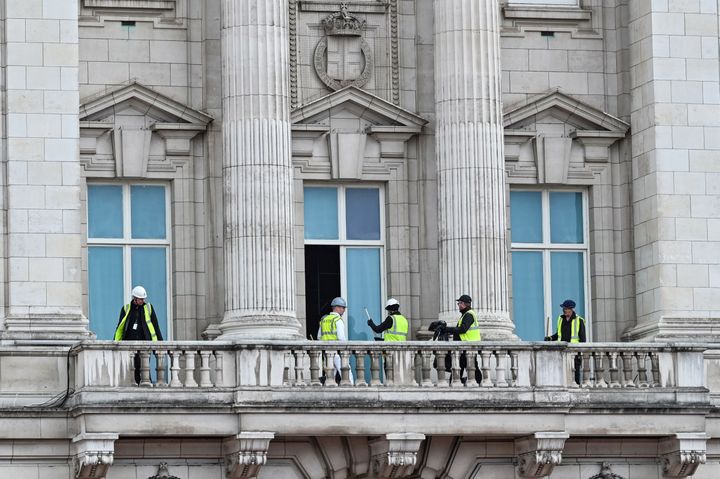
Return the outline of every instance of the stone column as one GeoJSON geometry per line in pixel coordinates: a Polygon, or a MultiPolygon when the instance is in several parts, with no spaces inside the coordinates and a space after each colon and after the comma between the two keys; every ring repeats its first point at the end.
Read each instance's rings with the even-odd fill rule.
{"type": "Polygon", "coordinates": [[[473,307],[477,311],[484,339],[512,338],[514,327],[509,318],[508,281],[508,264],[503,135],[499,30],[499,9],[497,0],[435,0],[435,7],[436,153],[438,173],[438,196],[440,304],[440,318],[450,323],[458,321],[455,299],[465,293],[473,297],[473,307]]]}
{"type": "Polygon", "coordinates": [[[300,326],[296,319],[294,281],[291,139],[289,81],[289,44],[287,0],[223,0],[222,25],[223,166],[224,202],[225,313],[220,328],[222,332],[220,339],[250,338],[269,339],[298,338],[300,326]]]}
{"type": "Polygon", "coordinates": [[[2,66],[4,70],[4,137],[2,153],[5,165],[2,182],[7,194],[2,194],[4,211],[2,247],[4,260],[2,296],[4,319],[0,324],[5,337],[36,339],[69,339],[88,336],[87,321],[82,312],[80,186],[78,107],[79,103],[78,68],[78,2],[74,0],[2,2],[5,32],[2,66]]]}

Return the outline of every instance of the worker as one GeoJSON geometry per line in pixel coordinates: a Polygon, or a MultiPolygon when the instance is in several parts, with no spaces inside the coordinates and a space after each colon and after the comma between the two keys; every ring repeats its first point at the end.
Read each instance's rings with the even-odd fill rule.
{"type": "Polygon", "coordinates": [[[385,309],[389,314],[380,325],[375,325],[372,319],[368,319],[367,323],[375,333],[379,334],[383,333],[383,341],[406,341],[408,334],[408,321],[399,311],[400,307],[399,302],[394,298],[390,298],[387,302],[385,309]]]}

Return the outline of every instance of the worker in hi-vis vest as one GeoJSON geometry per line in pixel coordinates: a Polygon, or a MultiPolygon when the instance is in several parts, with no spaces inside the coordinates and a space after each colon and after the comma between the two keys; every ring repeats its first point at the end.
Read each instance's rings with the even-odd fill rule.
{"type": "MultiPolygon", "coordinates": [[[[575,313],[576,303],[572,300],[567,298],[560,306],[564,312],[557,317],[557,329],[555,334],[545,337],[545,341],[562,341],[572,343],[582,343],[586,342],[586,331],[584,318],[575,313]]],[[[581,380],[582,360],[580,356],[576,356],[574,361],[575,367],[575,379],[576,383],[580,384],[581,380]]]]}
{"type": "MultiPolygon", "coordinates": [[[[140,286],[135,286],[131,291],[132,298],[131,302],[123,306],[120,311],[120,315],[114,338],[115,341],[131,340],[132,341],[162,341],[163,339],[154,309],[150,303],[146,302],[147,297],[147,293],[144,287],[140,286]]],[[[136,354],[134,359],[135,371],[135,382],[140,384],[140,359],[139,354],[136,354]]]]}
{"type": "MultiPolygon", "coordinates": [[[[446,332],[453,335],[454,341],[466,341],[471,342],[481,341],[481,336],[477,314],[472,308],[472,298],[466,294],[462,294],[456,301],[460,317],[456,327],[449,327],[445,328],[446,332]]],[[[460,374],[462,383],[465,384],[468,378],[462,377],[467,366],[467,358],[464,351],[460,356],[460,374]]],[[[477,361],[476,356],[475,379],[479,384],[482,379],[482,372],[477,361]]],[[[449,363],[446,358],[446,370],[449,363]]]]}
{"type": "MultiPolygon", "coordinates": [[[[317,338],[322,341],[347,341],[347,336],[344,323],[342,316],[345,312],[348,305],[343,297],[335,297],[331,303],[331,312],[323,316],[320,321],[317,338]]],[[[335,371],[335,380],[339,385],[341,378],[341,362],[339,354],[335,354],[333,360],[335,371]]],[[[355,384],[351,370],[349,375],[350,383],[355,384]]],[[[325,379],[324,374],[320,379],[324,385],[325,379]]]]}
{"type": "Polygon", "coordinates": [[[367,323],[376,334],[383,334],[383,340],[393,342],[402,341],[406,341],[409,332],[408,321],[400,312],[400,303],[394,298],[390,298],[386,305],[385,310],[388,311],[388,315],[380,325],[375,325],[372,319],[368,319],[367,323]]]}

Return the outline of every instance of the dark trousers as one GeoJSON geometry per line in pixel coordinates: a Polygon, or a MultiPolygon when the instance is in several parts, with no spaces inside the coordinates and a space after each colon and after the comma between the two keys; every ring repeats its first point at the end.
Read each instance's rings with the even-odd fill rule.
{"type": "Polygon", "coordinates": [[[140,367],[141,361],[139,353],[135,353],[133,361],[134,365],[134,375],[135,383],[139,385],[141,378],[140,367]]]}
{"type": "Polygon", "coordinates": [[[580,355],[576,355],[574,359],[574,366],[575,372],[574,374],[575,378],[575,382],[579,385],[581,385],[582,373],[583,363],[582,358],[580,355]]]}
{"type": "MultiPolygon", "coordinates": [[[[467,379],[462,377],[467,366],[467,357],[465,352],[460,355],[460,374],[462,383],[465,384],[467,379]]],[[[449,373],[453,372],[452,371],[452,357],[451,353],[447,353],[444,360],[445,366],[445,371],[449,373]]],[[[475,379],[479,384],[482,380],[482,372],[479,366],[476,355],[475,362],[476,367],[474,373],[475,379]]],[[[437,359],[433,363],[433,367],[437,368],[437,359]]],[[[450,380],[452,379],[450,376],[450,380]]]]}

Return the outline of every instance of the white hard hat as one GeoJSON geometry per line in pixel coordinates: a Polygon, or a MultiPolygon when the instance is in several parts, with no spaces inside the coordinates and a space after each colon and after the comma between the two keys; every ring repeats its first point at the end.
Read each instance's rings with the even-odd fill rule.
{"type": "Polygon", "coordinates": [[[390,298],[387,302],[386,307],[395,306],[395,305],[399,305],[399,302],[394,298],[390,298]]]}
{"type": "Polygon", "coordinates": [[[342,307],[346,307],[346,301],[341,297],[337,297],[333,299],[331,303],[331,307],[335,307],[337,306],[342,307]]]}
{"type": "Polygon", "coordinates": [[[140,286],[135,286],[132,290],[131,294],[133,298],[144,299],[148,298],[147,297],[147,293],[144,287],[140,286]]]}

